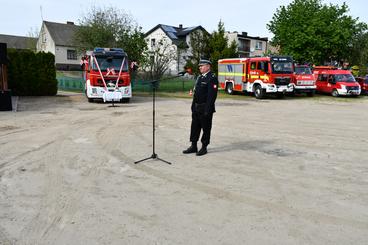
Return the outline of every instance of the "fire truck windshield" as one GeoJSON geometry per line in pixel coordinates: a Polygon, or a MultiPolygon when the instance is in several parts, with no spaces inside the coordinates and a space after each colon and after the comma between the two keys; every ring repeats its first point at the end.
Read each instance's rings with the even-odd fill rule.
{"type": "Polygon", "coordinates": [[[350,74],[337,74],[335,75],[334,76],[334,80],[337,82],[347,82],[351,83],[355,82],[355,78],[350,74]]]}
{"type": "Polygon", "coordinates": [[[312,72],[310,68],[308,67],[295,67],[295,73],[299,75],[303,75],[305,74],[307,75],[312,74],[312,72]]]}
{"type": "Polygon", "coordinates": [[[293,73],[293,67],[292,62],[272,62],[272,72],[276,74],[289,74],[293,73]]]}
{"type": "MultiPolygon", "coordinates": [[[[102,71],[107,71],[107,69],[113,69],[117,72],[119,72],[121,66],[123,61],[124,57],[96,57],[98,63],[101,70],[102,71]]],[[[125,61],[122,70],[124,72],[128,71],[128,62],[126,58],[125,57],[125,61]]],[[[98,70],[98,69],[95,63],[93,61],[92,69],[94,70],[98,70]]]]}

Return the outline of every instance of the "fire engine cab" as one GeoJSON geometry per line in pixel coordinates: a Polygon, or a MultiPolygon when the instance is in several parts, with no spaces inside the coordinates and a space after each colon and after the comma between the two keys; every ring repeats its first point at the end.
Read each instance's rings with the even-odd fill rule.
{"type": "Polygon", "coordinates": [[[315,78],[309,66],[305,65],[295,65],[294,68],[295,69],[294,76],[295,76],[294,83],[295,81],[294,88],[294,92],[297,93],[305,93],[309,96],[313,96],[315,94],[316,88],[315,82],[315,78]]]}
{"type": "Polygon", "coordinates": [[[128,65],[128,58],[126,53],[121,48],[96,48],[92,51],[86,51],[86,62],[84,62],[85,82],[85,92],[89,102],[92,102],[96,99],[101,99],[105,102],[109,101],[116,102],[122,101],[123,102],[128,102],[132,96],[130,77],[128,65]]]}
{"type": "Polygon", "coordinates": [[[293,61],[292,57],[288,56],[272,56],[268,57],[237,58],[225,59],[218,60],[218,78],[220,86],[220,89],[224,89],[226,93],[231,94],[235,91],[244,92],[249,92],[253,93],[257,99],[261,99],[265,97],[266,94],[276,94],[281,97],[286,93],[293,92],[293,78],[294,74],[293,61]]]}

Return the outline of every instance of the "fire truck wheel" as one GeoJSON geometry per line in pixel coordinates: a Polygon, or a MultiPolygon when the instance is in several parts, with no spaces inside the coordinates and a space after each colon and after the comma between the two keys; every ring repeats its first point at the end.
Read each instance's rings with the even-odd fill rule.
{"type": "Polygon", "coordinates": [[[261,85],[256,85],[254,92],[256,98],[259,99],[263,99],[265,94],[264,90],[262,89],[261,85]]]}
{"type": "Polygon", "coordinates": [[[313,97],[315,95],[315,91],[310,91],[312,92],[307,92],[307,96],[309,97],[313,97]]]}
{"type": "Polygon", "coordinates": [[[337,90],[335,88],[332,92],[332,96],[334,97],[338,97],[339,95],[337,90]]]}
{"type": "Polygon", "coordinates": [[[232,95],[234,92],[233,88],[233,84],[231,83],[227,83],[226,86],[226,90],[225,90],[227,94],[228,94],[232,95]]]}
{"type": "Polygon", "coordinates": [[[89,103],[91,103],[95,101],[91,98],[87,98],[89,103]]]}

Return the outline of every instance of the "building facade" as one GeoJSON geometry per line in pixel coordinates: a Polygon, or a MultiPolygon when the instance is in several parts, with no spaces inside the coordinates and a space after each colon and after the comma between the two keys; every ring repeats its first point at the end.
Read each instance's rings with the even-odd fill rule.
{"type": "Polygon", "coordinates": [[[37,51],[49,52],[55,54],[55,65],[58,70],[80,70],[80,65],[81,55],[78,55],[76,48],[73,44],[73,38],[74,34],[78,27],[72,22],[68,22],[65,24],[46,21],[43,21],[41,29],[37,43],[37,51]]]}
{"type": "Polygon", "coordinates": [[[192,50],[190,42],[190,35],[195,32],[207,32],[202,26],[184,27],[180,24],[178,27],[160,24],[153,28],[145,34],[145,39],[147,43],[148,49],[149,52],[157,49],[157,45],[160,45],[164,47],[164,52],[167,57],[172,57],[167,73],[176,74],[184,69],[184,67],[188,59],[192,58],[192,50]]]}
{"type": "Polygon", "coordinates": [[[258,37],[248,36],[247,32],[237,33],[239,32],[226,32],[225,34],[228,39],[230,45],[234,40],[237,44],[238,48],[237,52],[238,52],[240,58],[257,56],[261,56],[265,55],[268,51],[268,38],[266,37],[258,37]]]}

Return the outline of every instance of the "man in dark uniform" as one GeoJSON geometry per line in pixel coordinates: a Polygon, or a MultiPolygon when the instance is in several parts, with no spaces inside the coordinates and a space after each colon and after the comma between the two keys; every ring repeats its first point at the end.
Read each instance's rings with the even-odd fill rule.
{"type": "Polygon", "coordinates": [[[213,114],[215,111],[215,101],[217,97],[218,85],[218,81],[216,76],[211,70],[211,61],[203,59],[199,63],[199,69],[201,74],[196,81],[191,109],[192,113],[192,117],[191,130],[190,136],[191,146],[187,149],[182,152],[185,154],[194,153],[198,156],[205,155],[207,152],[207,147],[210,142],[210,138],[212,123],[213,114]],[[203,133],[201,140],[202,144],[202,148],[198,151],[197,144],[200,134],[202,128],[203,133]]]}

